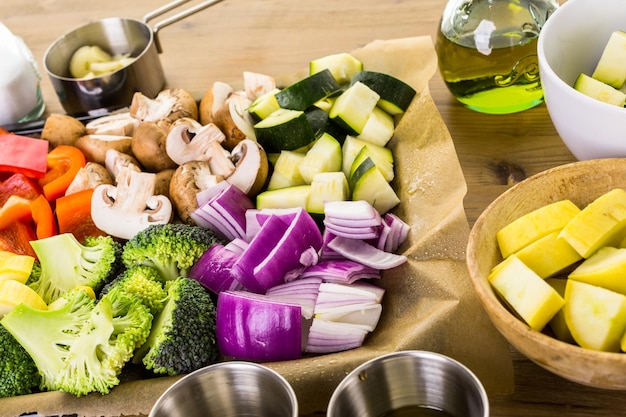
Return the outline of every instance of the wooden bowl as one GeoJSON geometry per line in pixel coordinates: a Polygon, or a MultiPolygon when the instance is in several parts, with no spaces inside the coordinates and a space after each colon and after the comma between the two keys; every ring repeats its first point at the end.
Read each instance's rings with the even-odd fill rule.
{"type": "Polygon", "coordinates": [[[599,196],[615,188],[626,188],[626,159],[613,158],[583,161],[560,166],[535,175],[512,187],[492,202],[477,220],[470,233],[466,257],[472,284],[479,299],[494,325],[513,347],[538,365],[566,379],[585,385],[605,389],[626,390],[626,354],[595,351],[560,341],[545,333],[532,330],[503,305],[490,286],[487,277],[492,267],[502,260],[496,239],[496,233],[500,228],[519,217],[544,205],[568,198],[578,206],[582,208],[599,196]]]}

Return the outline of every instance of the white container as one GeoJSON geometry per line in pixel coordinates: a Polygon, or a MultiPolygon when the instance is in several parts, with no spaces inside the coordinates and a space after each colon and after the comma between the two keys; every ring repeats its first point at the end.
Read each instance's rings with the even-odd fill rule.
{"type": "Polygon", "coordinates": [[[31,52],[21,39],[13,34],[4,24],[0,23],[0,56],[4,57],[0,61],[0,125],[9,124],[37,119],[41,116],[45,108],[40,91],[40,82],[41,76],[31,52]]]}

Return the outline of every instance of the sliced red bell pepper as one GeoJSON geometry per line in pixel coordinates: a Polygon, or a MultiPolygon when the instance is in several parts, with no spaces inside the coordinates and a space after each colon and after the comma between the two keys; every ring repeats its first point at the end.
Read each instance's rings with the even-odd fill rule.
{"type": "Polygon", "coordinates": [[[33,201],[16,195],[12,195],[7,200],[0,208],[0,230],[6,228],[16,221],[29,221],[32,219],[31,202],[33,201]]]}
{"type": "Polygon", "coordinates": [[[73,180],[80,169],[85,166],[86,162],[85,156],[77,147],[66,145],[59,145],[47,154],[47,171],[44,177],[39,180],[39,184],[43,187],[43,192],[47,199],[51,202],[65,194],[65,192],[73,180]]]}
{"type": "Polygon", "coordinates": [[[0,171],[7,171],[17,173],[22,173],[27,176],[35,178],[40,178],[44,176],[47,170],[48,141],[14,134],[0,134],[0,171]]]}
{"type": "Polygon", "coordinates": [[[14,195],[28,199],[33,199],[43,192],[36,181],[20,173],[17,173],[13,174],[0,184],[0,206],[4,205],[10,196],[14,195]]]}
{"type": "Polygon", "coordinates": [[[35,232],[30,223],[18,221],[13,223],[4,229],[0,230],[0,250],[12,252],[17,254],[28,255],[35,257],[37,257],[30,243],[33,240],[37,239],[35,232]]]}
{"type": "Polygon", "coordinates": [[[60,233],[72,233],[79,242],[83,242],[86,236],[99,236],[107,234],[96,227],[91,216],[91,200],[93,193],[93,189],[87,189],[81,191],[60,197],[56,201],[55,211],[60,233]]]}
{"type": "Polygon", "coordinates": [[[41,239],[53,236],[58,233],[58,226],[52,209],[50,203],[43,194],[31,201],[30,205],[32,218],[35,224],[35,228],[37,239],[41,239]]]}

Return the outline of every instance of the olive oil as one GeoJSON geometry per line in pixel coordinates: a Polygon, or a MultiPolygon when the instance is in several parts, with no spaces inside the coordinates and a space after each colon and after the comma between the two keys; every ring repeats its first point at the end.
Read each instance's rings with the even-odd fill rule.
{"type": "Polygon", "coordinates": [[[406,406],[388,412],[380,417],[456,417],[449,413],[438,408],[429,407],[416,405],[412,405],[406,406]]]}
{"type": "Polygon", "coordinates": [[[551,0],[517,0],[513,1],[493,0],[450,0],[442,16],[441,25],[436,40],[436,45],[441,75],[451,93],[462,103],[469,108],[486,113],[501,114],[522,111],[540,104],[544,100],[540,81],[537,54],[537,42],[541,26],[558,4],[551,0]]]}

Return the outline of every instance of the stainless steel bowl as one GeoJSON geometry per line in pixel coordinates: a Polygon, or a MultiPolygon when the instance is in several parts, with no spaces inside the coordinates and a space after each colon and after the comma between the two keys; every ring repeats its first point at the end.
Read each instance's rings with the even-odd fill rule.
{"type": "Polygon", "coordinates": [[[149,417],[227,417],[244,416],[267,417],[298,417],[298,405],[295,392],[286,379],[274,370],[256,363],[240,361],[230,361],[215,364],[201,369],[187,375],[177,381],[161,395],[150,412],[149,417]]]}
{"type": "Polygon", "coordinates": [[[421,407],[439,410],[455,417],[489,417],[489,405],[487,395],[480,381],[468,368],[451,358],[437,353],[424,351],[401,351],[377,357],[359,366],[346,376],[333,392],[328,407],[327,417],[379,417],[407,407],[421,407]]]}

